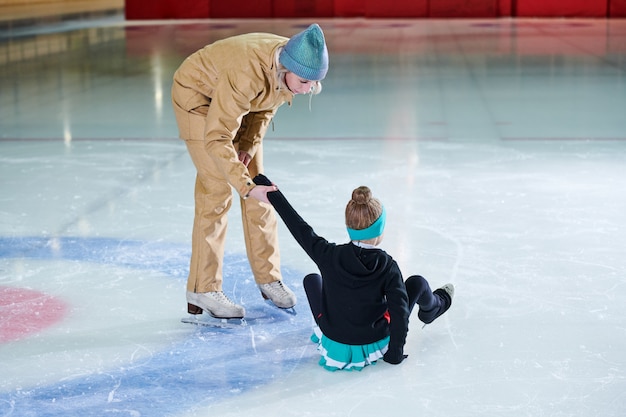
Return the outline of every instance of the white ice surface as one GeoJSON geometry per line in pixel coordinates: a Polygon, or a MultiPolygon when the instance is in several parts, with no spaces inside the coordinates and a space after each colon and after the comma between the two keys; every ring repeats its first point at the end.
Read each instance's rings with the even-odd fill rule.
{"type": "Polygon", "coordinates": [[[262,30],[295,33],[299,21],[192,22],[178,27],[145,24],[44,35],[0,44],[5,57],[37,49],[40,57],[0,64],[0,286],[39,290],[66,301],[71,309],[64,321],[30,337],[0,345],[0,415],[351,416],[420,415],[439,416],[539,416],[622,417],[626,412],[626,259],[626,116],[625,24],[621,21],[386,21],[323,21],[331,52],[331,69],[322,94],[312,100],[298,96],[291,108],[283,107],[265,141],[265,171],[318,233],[333,241],[344,242],[343,209],[353,187],[367,184],[386,205],[389,217],[383,247],[395,257],[405,275],[422,274],[435,287],[451,281],[457,287],[453,307],[442,319],[425,328],[413,316],[406,346],[407,360],[397,367],[382,363],[358,373],[328,373],[318,366],[316,348],[309,342],[310,318],[300,279],[315,268],[281,225],[279,229],[285,278],[299,296],[298,315],[286,317],[262,302],[247,270],[237,200],[229,217],[227,290],[251,312],[251,325],[231,333],[180,324],[185,312],[184,288],[193,214],[193,167],[179,139],[169,105],[170,76],[188,51],[210,39],[237,31],[262,30]],[[16,247],[26,247],[25,238],[44,247],[15,253],[16,247]],[[46,250],[56,242],[66,251],[46,250]],[[529,41],[539,45],[523,53],[529,41]]]}

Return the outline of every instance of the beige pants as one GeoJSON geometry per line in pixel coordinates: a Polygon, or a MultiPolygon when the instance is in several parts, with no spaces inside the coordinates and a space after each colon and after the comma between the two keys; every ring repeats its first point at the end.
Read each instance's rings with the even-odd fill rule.
{"type": "MultiPolygon", "coordinates": [[[[195,213],[192,237],[192,252],[187,287],[188,291],[198,292],[221,291],[223,279],[223,261],[228,219],[227,214],[232,204],[233,190],[207,152],[203,140],[185,140],[189,154],[197,170],[195,189],[195,213]]],[[[243,229],[247,255],[255,280],[259,284],[269,283],[281,279],[276,215],[270,205],[260,202],[253,198],[241,199],[243,229]]],[[[203,117],[187,111],[183,116],[181,109],[175,106],[177,121],[188,119],[183,122],[203,129],[204,123],[197,118],[203,117]]],[[[261,145],[247,168],[252,178],[262,171],[262,147],[261,145]]],[[[201,138],[204,130],[200,130],[197,137],[201,138]]]]}

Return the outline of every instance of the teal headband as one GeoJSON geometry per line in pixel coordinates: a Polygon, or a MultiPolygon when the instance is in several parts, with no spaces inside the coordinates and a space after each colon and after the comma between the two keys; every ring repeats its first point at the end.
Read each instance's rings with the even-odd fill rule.
{"type": "Polygon", "coordinates": [[[351,240],[355,241],[359,241],[372,239],[382,235],[385,226],[386,216],[386,212],[383,206],[382,211],[380,216],[373,224],[366,228],[357,230],[355,229],[347,228],[348,233],[351,240]]]}

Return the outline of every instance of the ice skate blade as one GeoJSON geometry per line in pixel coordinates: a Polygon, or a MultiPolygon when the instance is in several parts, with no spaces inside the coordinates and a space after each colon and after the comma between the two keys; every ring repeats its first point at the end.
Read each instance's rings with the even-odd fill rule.
{"type": "Polygon", "coordinates": [[[224,318],[216,318],[209,315],[191,315],[182,318],[181,321],[183,323],[206,327],[220,328],[225,329],[232,328],[234,329],[239,328],[246,327],[248,324],[244,318],[234,318],[230,319],[224,318]]]}
{"type": "Polygon", "coordinates": [[[265,299],[265,302],[269,305],[279,310],[287,313],[291,315],[297,315],[297,313],[294,307],[283,308],[276,305],[270,300],[269,299],[265,299]]]}

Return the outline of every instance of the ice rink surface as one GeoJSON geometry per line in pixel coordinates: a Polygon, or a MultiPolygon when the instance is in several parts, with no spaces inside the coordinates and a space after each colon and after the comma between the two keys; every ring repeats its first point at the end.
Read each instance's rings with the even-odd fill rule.
{"type": "Polygon", "coordinates": [[[194,168],[178,135],[168,93],[173,72],[188,54],[216,39],[244,32],[266,31],[291,36],[312,22],[305,20],[224,20],[127,23],[116,19],[20,29],[0,33],[0,416],[352,416],[507,417],[532,416],[623,417],[626,407],[626,20],[318,20],[327,36],[331,66],[321,96],[296,98],[292,106],[283,106],[264,142],[266,173],[319,234],[334,242],[347,241],[342,212],[353,188],[367,184],[387,207],[388,219],[383,247],[397,260],[405,276],[422,274],[434,288],[451,281],[457,287],[453,307],[445,316],[423,329],[414,312],[405,351],[410,357],[399,366],[379,363],[358,372],[327,372],[317,365],[318,354],[309,339],[312,321],[301,283],[302,276],[316,269],[280,223],[283,276],[299,297],[295,316],[271,307],[261,299],[247,264],[237,203],[230,214],[224,290],[249,312],[244,326],[201,327],[180,323],[186,315],[185,292],[193,214],[194,168]]]}

